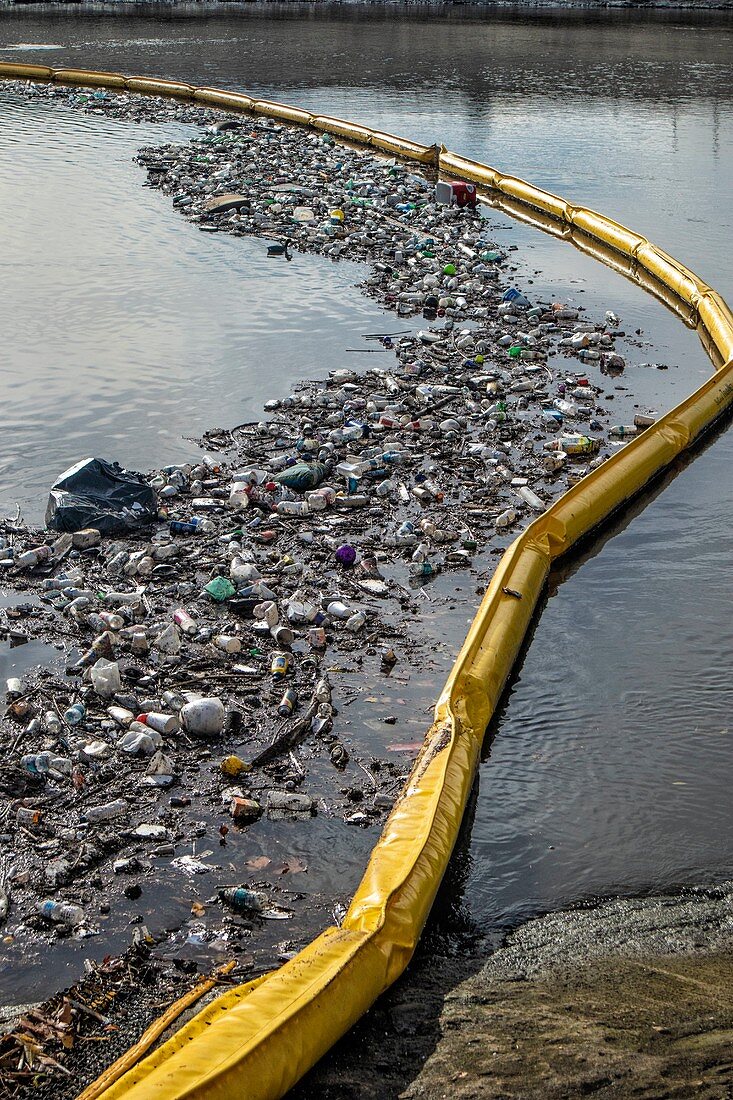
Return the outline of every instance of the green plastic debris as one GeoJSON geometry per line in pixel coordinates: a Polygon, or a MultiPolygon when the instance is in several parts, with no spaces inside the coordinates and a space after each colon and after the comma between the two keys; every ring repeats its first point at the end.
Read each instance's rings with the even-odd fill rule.
{"type": "Polygon", "coordinates": [[[236,590],[233,584],[227,578],[220,576],[216,576],[206,585],[204,590],[217,602],[222,602],[234,595],[236,590]]]}
{"type": "Polygon", "coordinates": [[[315,489],[321,484],[327,474],[327,468],[323,463],[317,462],[310,463],[297,463],[274,475],[272,480],[297,492],[302,492],[315,489]]]}

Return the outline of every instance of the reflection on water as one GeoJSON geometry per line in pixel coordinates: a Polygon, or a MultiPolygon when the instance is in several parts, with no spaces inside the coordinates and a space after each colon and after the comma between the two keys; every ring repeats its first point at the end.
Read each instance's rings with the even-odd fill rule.
{"type": "MultiPolygon", "coordinates": [[[[733,222],[727,195],[733,160],[733,16],[729,13],[564,12],[498,13],[451,7],[436,22],[421,9],[254,5],[199,10],[189,6],[92,14],[56,8],[2,13],[0,44],[57,43],[58,52],[35,51],[40,62],[148,72],[259,92],[426,140],[437,139],[623,219],[678,256],[733,300],[733,222]]],[[[636,891],[730,875],[731,697],[725,669],[733,641],[727,608],[731,585],[730,527],[732,439],[724,435],[550,599],[500,722],[481,776],[465,896],[474,922],[486,931],[532,912],[600,894],[636,891]]],[[[358,273],[304,258],[259,280],[260,244],[200,236],[181,224],[158,195],[142,190],[131,152],[152,132],[67,116],[51,128],[46,115],[19,109],[3,97],[0,122],[0,200],[16,211],[0,261],[13,302],[4,319],[6,427],[0,455],[11,483],[49,473],[90,448],[145,465],[187,452],[180,433],[251,416],[263,398],[308,371],[336,365],[375,309],[348,289],[358,273]],[[21,173],[2,171],[10,141],[21,173]],[[105,254],[83,244],[82,226],[105,254]]],[[[710,369],[694,337],[659,306],[619,278],[566,246],[525,228],[505,225],[506,241],[518,244],[518,276],[537,293],[586,305],[595,317],[613,307],[630,333],[643,328],[624,380],[641,400],[662,410],[701,381],[710,369]],[[668,364],[664,374],[641,364],[668,364]]],[[[444,629],[444,641],[458,645],[466,627],[467,609],[444,629]]]]}
{"type": "Polygon", "coordinates": [[[730,789],[733,779],[733,691],[728,673],[733,634],[726,608],[733,594],[729,517],[733,501],[728,473],[733,455],[731,433],[722,436],[553,595],[546,606],[507,705],[482,775],[467,896],[475,918],[486,928],[585,898],[729,878],[733,872],[730,789]]]}
{"type": "Polygon", "coordinates": [[[38,53],[39,62],[136,71],[231,87],[243,87],[431,142],[442,139],[451,148],[501,166],[627,221],[698,268],[705,278],[733,297],[733,282],[728,261],[733,225],[730,205],[724,202],[733,168],[733,12],[529,11],[497,11],[465,6],[427,9],[419,6],[266,4],[215,5],[202,12],[198,5],[146,6],[118,4],[83,15],[77,6],[5,11],[0,18],[0,46],[31,42],[63,44],[64,52],[38,53]]]}
{"type": "Polygon", "coordinates": [[[52,478],[84,454],[94,453],[145,469],[195,453],[182,437],[259,418],[264,399],[287,394],[296,378],[343,366],[343,348],[360,344],[360,332],[383,328],[382,312],[350,287],[362,277],[358,267],[300,255],[291,264],[267,262],[265,243],[202,233],[183,225],[166,198],[141,186],[146,176],[131,160],[141,143],[188,137],[183,127],[146,127],[86,117],[68,109],[16,102],[0,87],[0,204],[5,212],[0,272],[3,282],[3,433],[0,442],[0,507],[19,501],[28,517],[40,519],[52,478]]]}

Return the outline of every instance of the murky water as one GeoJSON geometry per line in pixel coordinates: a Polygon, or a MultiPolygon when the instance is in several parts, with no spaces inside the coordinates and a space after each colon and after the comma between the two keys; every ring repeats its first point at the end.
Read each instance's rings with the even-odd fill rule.
{"type": "MultiPolygon", "coordinates": [[[[0,41],[0,57],[139,71],[252,90],[452,147],[504,167],[623,219],[684,260],[733,301],[733,224],[727,194],[733,161],[733,18],[717,12],[691,22],[675,13],[487,15],[454,10],[433,22],[417,9],[228,6],[203,13],[189,9],[107,14],[70,10],[1,12],[0,41]]],[[[481,776],[465,898],[468,919],[486,933],[535,912],[598,895],[635,892],[732,874],[730,797],[733,752],[726,667],[732,642],[729,618],[733,436],[723,434],[550,598],[500,720],[481,776]]],[[[375,307],[350,289],[359,272],[313,259],[262,274],[262,245],[193,233],[155,193],[142,190],[131,153],[151,135],[143,129],[67,117],[52,126],[44,112],[22,114],[2,97],[0,109],[0,199],[23,216],[4,219],[3,275],[13,307],[3,312],[6,384],[3,503],[20,497],[31,508],[52,474],[86,450],[102,450],[144,466],[189,452],[180,435],[255,415],[262,400],[301,375],[342,364],[344,348],[375,324],[375,307]]],[[[523,228],[505,228],[519,248],[520,277],[601,313],[610,306],[644,335],[626,384],[663,409],[696,385],[710,370],[695,338],[655,302],[571,248],[523,228]],[[639,365],[650,360],[670,364],[664,374],[639,365]]],[[[445,639],[459,643],[470,609],[447,628],[445,639]]]]}

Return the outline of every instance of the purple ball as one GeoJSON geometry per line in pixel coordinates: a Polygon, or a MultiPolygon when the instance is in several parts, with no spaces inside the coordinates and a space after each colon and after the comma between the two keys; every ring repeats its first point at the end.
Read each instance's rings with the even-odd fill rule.
{"type": "Polygon", "coordinates": [[[357,554],[355,548],[349,544],[345,544],[336,549],[335,556],[339,564],[347,567],[353,565],[356,559],[357,554]]]}

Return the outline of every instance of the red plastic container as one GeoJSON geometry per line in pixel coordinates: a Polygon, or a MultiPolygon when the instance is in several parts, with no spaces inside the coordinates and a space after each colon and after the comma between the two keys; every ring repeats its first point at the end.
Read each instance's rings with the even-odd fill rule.
{"type": "Polygon", "coordinates": [[[475,207],[477,203],[476,185],[461,181],[439,181],[436,185],[436,202],[445,205],[463,207],[475,207]]]}

